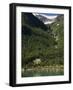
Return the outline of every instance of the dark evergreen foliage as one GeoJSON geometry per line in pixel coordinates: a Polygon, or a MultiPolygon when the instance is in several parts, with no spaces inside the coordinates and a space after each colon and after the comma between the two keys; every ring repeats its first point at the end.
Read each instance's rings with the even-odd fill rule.
{"type": "Polygon", "coordinates": [[[60,65],[58,64],[63,65],[64,63],[64,52],[63,54],[64,50],[64,29],[63,31],[64,27],[64,19],[63,15],[59,16],[59,19],[58,17],[55,23],[54,21],[54,23],[50,25],[46,25],[32,14],[33,13],[22,13],[22,67],[36,66],[33,63],[33,62],[36,58],[40,58],[41,60],[40,66],[47,65],[60,65]],[[58,24],[60,25],[57,25],[58,24]]]}

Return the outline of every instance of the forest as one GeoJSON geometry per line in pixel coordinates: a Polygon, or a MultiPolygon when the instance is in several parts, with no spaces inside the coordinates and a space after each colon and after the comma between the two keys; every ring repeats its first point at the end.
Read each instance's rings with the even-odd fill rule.
{"type": "Polygon", "coordinates": [[[56,19],[52,24],[48,24],[46,25],[40,20],[31,13],[23,13],[22,11],[22,22],[21,20],[22,28],[22,50],[21,57],[22,55],[22,59],[21,63],[22,61],[21,69],[22,77],[26,77],[39,76],[49,76],[60,75],[64,75],[64,16],[62,15],[58,15],[56,19]]]}

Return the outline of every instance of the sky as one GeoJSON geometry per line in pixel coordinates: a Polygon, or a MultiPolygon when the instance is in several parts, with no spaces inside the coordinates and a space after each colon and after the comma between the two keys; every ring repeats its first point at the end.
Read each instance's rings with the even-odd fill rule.
{"type": "Polygon", "coordinates": [[[41,15],[49,19],[54,19],[60,14],[55,14],[49,13],[38,13],[41,15]]]}
{"type": "Polygon", "coordinates": [[[39,13],[42,14],[50,16],[56,16],[60,14],[56,14],[48,13],[39,13]]]}
{"type": "Polygon", "coordinates": [[[62,15],[64,14],[59,14],[47,13],[39,13],[47,16],[49,16],[53,17],[54,16],[62,15]]]}

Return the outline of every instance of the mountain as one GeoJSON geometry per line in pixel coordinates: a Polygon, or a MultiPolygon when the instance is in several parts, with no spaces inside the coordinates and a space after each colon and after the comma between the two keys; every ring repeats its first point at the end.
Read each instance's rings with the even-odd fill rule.
{"type": "Polygon", "coordinates": [[[59,17],[56,18],[56,22],[59,21],[64,21],[64,16],[65,15],[61,14],[57,16],[59,17]]]}
{"type": "Polygon", "coordinates": [[[45,15],[47,14],[43,14],[39,13],[41,14],[33,13],[34,17],[35,16],[41,21],[45,24],[53,24],[51,23],[55,22],[55,20],[57,17],[57,15],[53,16],[45,15]]]}
{"type": "Polygon", "coordinates": [[[30,66],[34,66],[33,63],[34,60],[38,58],[40,58],[41,62],[41,65],[51,65],[56,64],[60,63],[58,64],[63,64],[63,37],[64,39],[63,34],[63,28],[64,30],[63,26],[64,28],[63,23],[63,16],[55,17],[51,17],[50,15],[50,19],[48,17],[41,15],[35,15],[31,13],[23,13],[22,11],[22,23],[21,21],[22,25],[22,67],[26,66],[24,65],[30,66]],[[44,22],[48,21],[49,19],[49,21],[54,20],[55,18],[55,21],[53,23],[49,24],[45,24],[44,22]],[[55,39],[58,38],[58,40],[55,39]],[[57,48],[54,47],[57,46],[57,48]],[[60,61],[59,59],[60,57],[60,61]],[[37,18],[38,17],[40,18],[37,18]]]}
{"type": "Polygon", "coordinates": [[[44,25],[44,23],[37,18],[31,13],[23,13],[22,16],[23,17],[22,22],[23,25],[27,24],[28,25],[32,27],[35,27],[40,28],[44,30],[45,30],[49,29],[44,25]]]}
{"type": "Polygon", "coordinates": [[[63,62],[64,58],[64,15],[59,15],[56,19],[56,21],[50,25],[52,32],[51,32],[54,36],[56,43],[57,43],[56,47],[58,52],[58,55],[62,61],[61,63],[65,63],[63,62]]]}
{"type": "Polygon", "coordinates": [[[48,55],[50,50],[49,50],[51,46],[53,49],[55,42],[55,40],[48,31],[49,30],[50,31],[48,27],[41,21],[37,18],[31,13],[22,13],[22,58],[23,64],[22,62],[23,66],[22,64],[23,67],[25,63],[28,63],[28,60],[30,64],[35,58],[41,58],[43,62],[43,58],[45,61],[45,56],[47,61],[48,55]]]}

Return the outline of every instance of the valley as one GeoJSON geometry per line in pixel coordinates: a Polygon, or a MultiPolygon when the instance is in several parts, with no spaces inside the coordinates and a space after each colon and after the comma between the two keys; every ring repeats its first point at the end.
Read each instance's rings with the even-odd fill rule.
{"type": "MultiPolygon", "coordinates": [[[[22,64],[21,71],[22,69],[21,73],[22,77],[26,77],[41,76],[51,76],[60,75],[64,75],[64,16],[62,15],[57,15],[52,18],[53,17],[49,18],[43,16],[45,15],[37,14],[35,15],[31,13],[23,13],[22,11],[22,64]],[[51,21],[51,23],[49,23],[45,24],[46,21],[49,22],[51,21]]],[[[49,15],[48,17],[50,17],[49,15]]]]}

